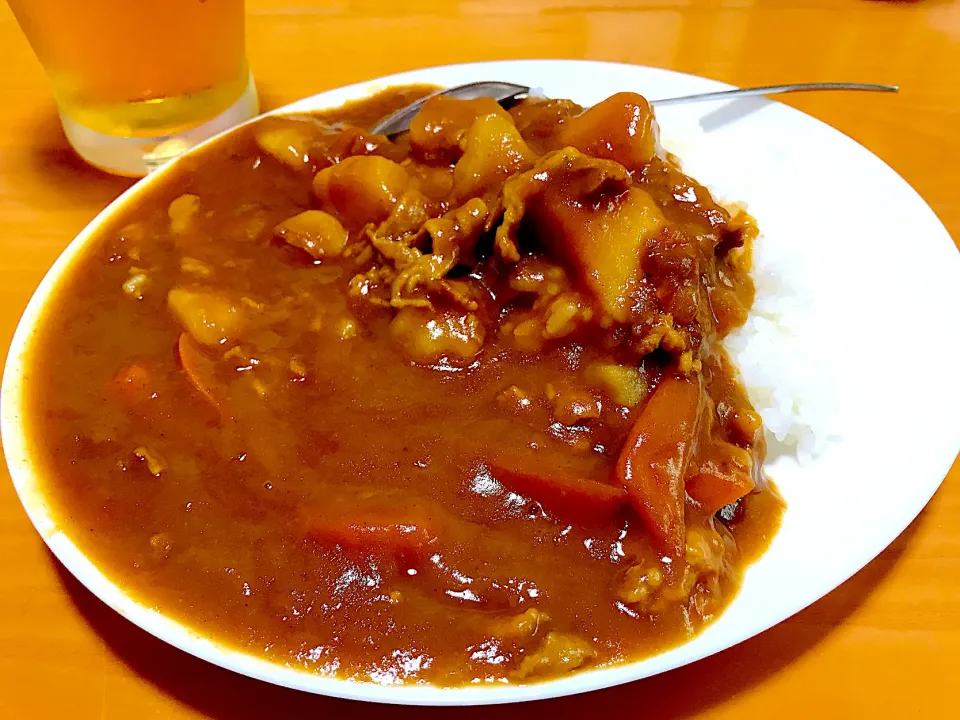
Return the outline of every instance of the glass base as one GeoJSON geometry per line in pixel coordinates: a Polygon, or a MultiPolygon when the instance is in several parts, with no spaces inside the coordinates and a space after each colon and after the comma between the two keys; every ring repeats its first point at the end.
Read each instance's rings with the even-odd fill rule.
{"type": "Polygon", "coordinates": [[[248,85],[239,99],[221,114],[201,125],[178,133],[154,137],[116,137],[92,130],[77,123],[61,112],[60,116],[64,132],[71,145],[85,161],[108,172],[133,177],[142,177],[195,145],[212,136],[256,116],[259,112],[259,103],[255,85],[251,74],[248,85]]]}

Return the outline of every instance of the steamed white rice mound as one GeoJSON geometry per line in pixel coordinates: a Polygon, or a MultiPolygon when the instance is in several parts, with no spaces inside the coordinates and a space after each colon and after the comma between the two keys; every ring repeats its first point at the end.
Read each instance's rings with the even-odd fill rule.
{"type": "Polygon", "coordinates": [[[832,397],[827,378],[810,350],[811,328],[805,326],[810,314],[804,311],[802,282],[791,269],[796,268],[774,242],[761,234],[754,247],[753,276],[757,292],[755,303],[745,325],[726,338],[726,346],[740,373],[752,403],[762,417],[767,431],[771,454],[795,453],[800,463],[822,454],[832,430],[833,422],[832,397]]]}
{"type": "MultiPolygon", "coordinates": [[[[774,222],[766,223],[762,213],[754,213],[761,233],[754,244],[752,273],[756,288],[755,302],[746,324],[726,339],[726,347],[739,371],[751,401],[762,417],[767,433],[769,457],[793,456],[802,464],[820,455],[836,432],[834,412],[836,388],[831,386],[832,379],[815,353],[819,332],[811,325],[814,314],[809,311],[816,269],[808,265],[809,258],[796,255],[797,242],[778,242],[778,234],[796,231],[790,225],[774,222]],[[767,224],[776,230],[772,235],[763,234],[767,224]]],[[[665,148],[683,160],[684,171],[708,187],[717,201],[732,207],[728,200],[750,200],[738,197],[736,187],[750,185],[750,169],[742,166],[733,149],[720,147],[704,134],[699,124],[671,120],[660,123],[664,131],[661,141],[665,148]]],[[[737,202],[738,206],[751,210],[747,203],[737,202]]]]}

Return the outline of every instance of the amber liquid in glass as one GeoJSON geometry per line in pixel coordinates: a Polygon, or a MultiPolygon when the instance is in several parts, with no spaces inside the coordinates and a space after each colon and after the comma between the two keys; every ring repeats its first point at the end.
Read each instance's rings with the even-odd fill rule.
{"type": "Polygon", "coordinates": [[[245,56],[243,0],[7,0],[48,75],[69,137],[73,143],[68,121],[96,133],[117,138],[160,138],[202,125],[228,110],[252,87],[245,56]]]}

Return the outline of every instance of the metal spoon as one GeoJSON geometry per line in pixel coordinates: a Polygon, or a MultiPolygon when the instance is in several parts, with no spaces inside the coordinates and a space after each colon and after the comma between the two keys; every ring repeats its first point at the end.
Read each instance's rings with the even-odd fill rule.
{"type": "MultiPolygon", "coordinates": [[[[408,130],[413,118],[428,99],[437,95],[446,95],[459,99],[491,98],[501,103],[516,99],[530,92],[530,87],[503,82],[481,81],[462,85],[439,91],[407,105],[374,125],[370,132],[390,136],[408,130]]],[[[737,89],[653,100],[651,104],[662,106],[685,103],[797,92],[828,90],[850,90],[898,93],[898,86],[892,85],[853,83],[801,83],[737,89]]]]}

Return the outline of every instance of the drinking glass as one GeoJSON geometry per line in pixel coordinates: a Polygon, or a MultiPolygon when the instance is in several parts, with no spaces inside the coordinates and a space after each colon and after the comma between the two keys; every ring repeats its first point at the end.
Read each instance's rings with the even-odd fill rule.
{"type": "Polygon", "coordinates": [[[258,114],[257,95],[244,53],[244,0],[8,0],[10,7],[50,79],[66,138],[81,156],[95,166],[118,174],[141,176],[201,140],[258,114]]]}

